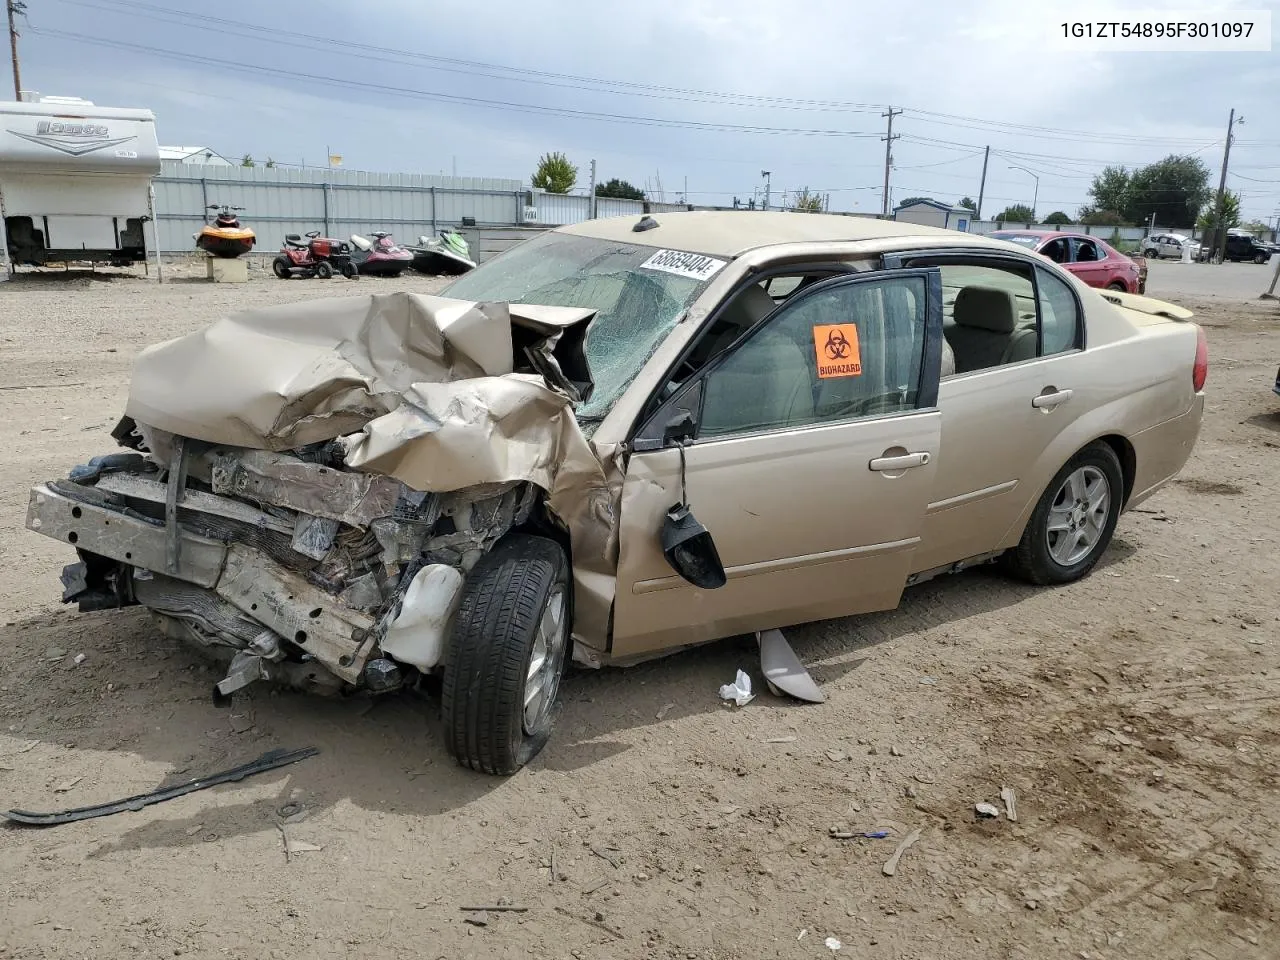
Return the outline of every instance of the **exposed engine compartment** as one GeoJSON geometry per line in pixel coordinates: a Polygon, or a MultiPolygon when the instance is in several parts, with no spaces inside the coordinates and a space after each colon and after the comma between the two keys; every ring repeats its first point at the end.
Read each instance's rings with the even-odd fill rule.
{"type": "Polygon", "coordinates": [[[215,694],[224,697],[260,678],[312,692],[333,693],[357,688],[386,693],[443,666],[444,637],[466,573],[506,532],[534,523],[560,529],[543,508],[540,488],[522,481],[484,485],[450,493],[424,493],[392,478],[347,469],[342,441],[326,441],[283,453],[210,444],[150,428],[124,417],[112,435],[131,452],[101,456],[32,492],[30,525],[78,546],[80,560],[63,570],[64,599],[87,611],[141,604],[155,615],[167,635],[191,643],[228,666],[215,694]]]}

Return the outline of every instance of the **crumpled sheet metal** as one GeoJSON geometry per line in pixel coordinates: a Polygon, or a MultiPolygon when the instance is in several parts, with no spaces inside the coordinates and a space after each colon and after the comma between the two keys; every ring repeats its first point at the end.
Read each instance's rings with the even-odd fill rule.
{"type": "Polygon", "coordinates": [[[605,639],[617,557],[616,518],[622,478],[615,450],[600,455],[575,420],[571,401],[590,388],[578,352],[592,309],[468,302],[402,292],[307,301],[240,312],[190,335],[148,348],[137,360],[126,412],[139,423],[216,444],[280,451],[341,437],[351,468],[395,477],[414,489],[445,493],[487,483],[528,481],[547,490],[549,506],[569,528],[573,549],[579,639],[600,644],[605,639]]]}

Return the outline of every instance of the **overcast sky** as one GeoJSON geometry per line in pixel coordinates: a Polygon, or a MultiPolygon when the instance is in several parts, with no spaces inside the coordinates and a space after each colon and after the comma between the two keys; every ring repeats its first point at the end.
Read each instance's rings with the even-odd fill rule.
{"type": "Polygon", "coordinates": [[[1039,175],[1037,210],[1074,212],[1087,198],[1091,174],[1107,162],[1140,165],[1173,153],[1196,153],[1218,177],[1229,109],[1245,117],[1232,150],[1229,186],[1242,194],[1245,219],[1280,215],[1280,46],[1267,53],[1118,53],[1063,49],[1050,32],[1062,19],[1118,19],[1125,10],[1191,11],[1269,9],[1280,24],[1280,0],[1201,2],[926,0],[898,4],[847,0],[650,0],[639,2],[491,0],[313,0],[303,4],[241,0],[27,0],[31,22],[21,41],[24,86],[47,94],[76,95],[110,106],[148,106],[156,112],[161,143],[209,146],[226,155],[321,165],[328,147],[346,168],[528,179],[541,152],[561,149],[579,166],[582,189],[593,157],[602,179],[617,176],[675,199],[687,186],[691,202],[727,204],[763,188],[762,169],[771,171],[773,199],[804,186],[830,195],[833,210],[879,211],[884,159],[884,104],[907,110],[894,120],[892,199],[924,194],[947,202],[978,195],[984,145],[992,148],[983,212],[992,215],[1011,202],[1031,204],[1039,175]],[[682,127],[641,122],[637,118],[707,125],[682,127]]]}

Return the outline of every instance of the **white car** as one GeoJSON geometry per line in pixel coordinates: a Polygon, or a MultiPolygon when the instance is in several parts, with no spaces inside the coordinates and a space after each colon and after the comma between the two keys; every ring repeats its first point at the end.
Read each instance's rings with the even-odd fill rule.
{"type": "Polygon", "coordinates": [[[1167,233],[1149,235],[1143,242],[1143,253],[1146,257],[1156,259],[1167,256],[1182,259],[1184,247],[1189,245],[1192,259],[1196,258],[1200,251],[1200,244],[1196,241],[1181,234],[1167,233]]]}

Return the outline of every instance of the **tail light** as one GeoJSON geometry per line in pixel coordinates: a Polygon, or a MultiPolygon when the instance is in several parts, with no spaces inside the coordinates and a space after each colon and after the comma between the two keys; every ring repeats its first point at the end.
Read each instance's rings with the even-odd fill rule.
{"type": "Polygon", "coordinates": [[[1192,376],[1193,388],[1198,394],[1203,388],[1207,379],[1208,365],[1208,350],[1207,339],[1203,327],[1197,324],[1196,328],[1197,334],[1197,344],[1192,376]]]}

